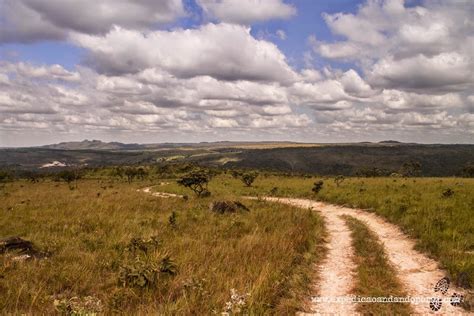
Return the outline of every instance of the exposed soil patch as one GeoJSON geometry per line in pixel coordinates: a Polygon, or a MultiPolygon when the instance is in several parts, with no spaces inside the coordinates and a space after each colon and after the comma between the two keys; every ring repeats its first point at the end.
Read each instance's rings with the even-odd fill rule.
{"type": "Polygon", "coordinates": [[[183,198],[183,196],[181,195],[171,193],[161,192],[152,192],[151,189],[153,187],[148,187],[141,189],[137,190],[137,191],[141,191],[153,195],[151,196],[166,198],[174,197],[183,198]]]}

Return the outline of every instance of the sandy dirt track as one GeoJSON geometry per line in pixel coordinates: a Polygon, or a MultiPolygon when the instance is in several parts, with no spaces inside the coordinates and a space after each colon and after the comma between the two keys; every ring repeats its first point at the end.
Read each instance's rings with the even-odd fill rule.
{"type": "MultiPolygon", "coordinates": [[[[347,259],[343,259],[344,264],[334,264],[333,259],[347,256],[351,253],[350,246],[350,235],[345,243],[341,243],[340,238],[344,235],[347,228],[340,218],[341,215],[350,215],[364,222],[376,235],[383,244],[389,260],[397,272],[397,276],[408,295],[413,297],[442,298],[448,298],[454,293],[464,293],[461,289],[451,286],[445,295],[434,291],[434,285],[447,274],[439,268],[437,262],[414,249],[415,242],[402,233],[398,227],[387,222],[376,214],[357,209],[348,208],[305,199],[265,197],[264,200],[282,203],[304,208],[309,208],[319,211],[326,221],[329,235],[328,248],[329,248],[328,257],[320,266],[321,278],[318,295],[323,296],[331,295],[342,296],[347,294],[347,289],[352,287],[352,278],[348,276],[354,264],[347,264],[347,259]],[[340,276],[340,280],[334,282],[334,278],[340,276]]],[[[459,307],[455,307],[448,303],[443,303],[441,309],[437,312],[432,311],[428,303],[411,304],[416,314],[443,314],[456,315],[469,314],[459,307]]],[[[313,312],[317,314],[353,314],[354,306],[350,304],[323,304],[313,304],[313,312]]]]}

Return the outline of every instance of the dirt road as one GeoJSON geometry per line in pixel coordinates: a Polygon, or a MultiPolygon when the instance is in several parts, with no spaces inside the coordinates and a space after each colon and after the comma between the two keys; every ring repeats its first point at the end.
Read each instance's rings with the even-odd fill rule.
{"type": "MultiPolygon", "coordinates": [[[[346,226],[340,217],[342,215],[350,215],[364,222],[377,236],[384,246],[389,260],[397,272],[397,276],[409,296],[432,298],[436,297],[443,298],[449,298],[454,293],[464,293],[461,289],[451,286],[445,295],[434,291],[435,284],[442,278],[446,276],[445,272],[438,268],[438,263],[414,249],[415,242],[402,233],[397,226],[389,223],[377,215],[361,210],[343,207],[305,199],[265,197],[264,200],[287,204],[307,209],[311,208],[319,212],[325,218],[329,236],[328,246],[329,250],[328,257],[321,265],[320,283],[318,296],[342,296],[347,295],[352,286],[353,279],[351,273],[353,266],[351,258],[351,239],[346,226]]],[[[442,303],[441,309],[436,313],[430,308],[429,303],[425,302],[420,304],[411,304],[416,314],[448,314],[452,315],[467,314],[462,308],[453,306],[448,303],[442,303]]],[[[314,312],[325,314],[353,314],[354,304],[323,303],[316,303],[312,306],[314,312]]]]}

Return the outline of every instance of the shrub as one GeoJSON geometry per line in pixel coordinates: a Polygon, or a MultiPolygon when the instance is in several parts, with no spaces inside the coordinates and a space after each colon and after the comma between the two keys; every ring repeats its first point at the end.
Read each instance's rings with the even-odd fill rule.
{"type": "Polygon", "coordinates": [[[450,188],[445,189],[442,193],[442,197],[447,198],[448,198],[454,195],[454,191],[450,188]]]}
{"type": "Polygon", "coordinates": [[[240,210],[246,211],[250,211],[245,205],[238,201],[216,201],[212,203],[211,203],[209,207],[211,211],[221,214],[228,213],[234,213],[240,210]]]}
{"type": "Polygon", "coordinates": [[[26,170],[28,171],[24,171],[21,173],[21,177],[26,179],[32,183],[37,183],[42,178],[44,178],[44,174],[41,174],[37,172],[26,170]]]}
{"type": "Polygon", "coordinates": [[[130,287],[147,288],[151,287],[155,285],[158,279],[159,271],[158,265],[153,263],[149,263],[144,261],[138,256],[132,264],[123,265],[120,267],[119,278],[119,282],[121,286],[126,287],[130,287]]]}
{"type": "Polygon", "coordinates": [[[160,273],[167,274],[173,276],[177,274],[177,266],[170,257],[170,256],[166,255],[168,256],[163,257],[160,263],[159,268],[160,273]]]}
{"type": "Polygon", "coordinates": [[[150,251],[155,249],[162,244],[157,236],[153,236],[149,238],[132,238],[128,245],[126,246],[125,250],[129,252],[134,254],[140,251],[144,253],[144,254],[148,254],[150,251]]]}
{"type": "Polygon", "coordinates": [[[2,170],[0,170],[0,183],[3,183],[8,181],[11,180],[12,176],[11,176],[10,172],[2,170]]]}
{"type": "Polygon", "coordinates": [[[405,177],[412,177],[419,176],[421,173],[421,163],[420,163],[416,161],[408,161],[410,162],[405,162],[402,166],[399,173],[405,177]]]}
{"type": "Polygon", "coordinates": [[[129,167],[125,169],[124,173],[127,178],[128,183],[130,183],[132,182],[134,178],[138,178],[142,180],[145,179],[146,176],[148,176],[148,174],[143,167],[136,168],[132,167],[129,167]]]}
{"type": "Polygon", "coordinates": [[[461,174],[462,177],[466,177],[473,178],[474,176],[474,164],[469,164],[465,166],[464,167],[462,171],[461,174]]]}
{"type": "Polygon", "coordinates": [[[382,169],[375,167],[362,167],[355,172],[356,176],[363,177],[375,177],[390,176],[397,174],[392,171],[387,169],[382,168],[382,169]]]}
{"type": "Polygon", "coordinates": [[[345,180],[345,177],[343,175],[339,175],[335,177],[334,182],[335,182],[337,187],[339,187],[341,183],[345,180]]]}
{"type": "Polygon", "coordinates": [[[58,174],[59,179],[63,180],[64,181],[68,184],[70,189],[77,188],[77,181],[82,178],[82,176],[79,170],[64,170],[59,173],[58,174]],[[72,184],[74,181],[74,187],[72,184]]]}
{"type": "Polygon", "coordinates": [[[242,173],[242,172],[236,170],[232,170],[231,172],[231,176],[235,179],[237,179],[241,177],[242,173]]]}
{"type": "Polygon", "coordinates": [[[253,183],[258,176],[259,175],[255,172],[246,172],[241,175],[241,180],[247,187],[251,187],[253,183]]]}
{"type": "Polygon", "coordinates": [[[315,182],[313,186],[312,191],[316,194],[317,194],[322,190],[324,183],[322,180],[318,180],[320,181],[315,182]]]}
{"type": "Polygon", "coordinates": [[[270,191],[270,195],[274,196],[277,195],[278,191],[278,188],[277,187],[273,187],[270,191]]]}
{"type": "Polygon", "coordinates": [[[133,262],[129,264],[125,264],[120,267],[119,276],[119,284],[124,287],[150,288],[155,287],[161,274],[173,276],[177,274],[177,265],[171,260],[170,256],[164,256],[159,263],[151,262],[142,258],[138,255],[133,262]]]}
{"type": "Polygon", "coordinates": [[[121,167],[116,167],[114,168],[110,171],[110,175],[113,177],[118,177],[116,178],[122,179],[124,175],[124,169],[121,167]]]}
{"type": "Polygon", "coordinates": [[[173,228],[176,228],[177,226],[177,214],[174,210],[170,216],[169,215],[168,221],[169,225],[173,228]]]}

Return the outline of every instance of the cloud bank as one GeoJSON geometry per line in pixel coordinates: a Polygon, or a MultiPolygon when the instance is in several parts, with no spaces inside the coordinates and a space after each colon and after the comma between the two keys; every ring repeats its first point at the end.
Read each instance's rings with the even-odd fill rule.
{"type": "MultiPolygon", "coordinates": [[[[400,0],[367,1],[354,13],[323,14],[322,18],[339,41],[322,41],[315,33],[308,38],[312,58],[324,62],[297,69],[275,43],[251,35],[252,24],[273,19],[291,19],[297,16],[296,7],[279,0],[263,1],[197,0],[208,21],[195,28],[159,27],[190,14],[180,0],[90,1],[1,0],[0,42],[33,42],[53,39],[67,42],[86,50],[84,63],[69,70],[60,65],[41,65],[24,62],[0,61],[0,133],[6,146],[21,138],[26,144],[37,135],[48,138],[82,138],[89,135],[135,141],[247,139],[285,139],[305,141],[348,141],[395,138],[408,141],[447,142],[472,142],[474,113],[474,25],[472,21],[472,3],[468,1],[447,2],[429,1],[422,6],[407,6],[400,0]],[[330,66],[334,60],[351,65],[343,70],[330,66]]],[[[287,40],[287,35],[282,29],[278,38],[287,40]]]]}

